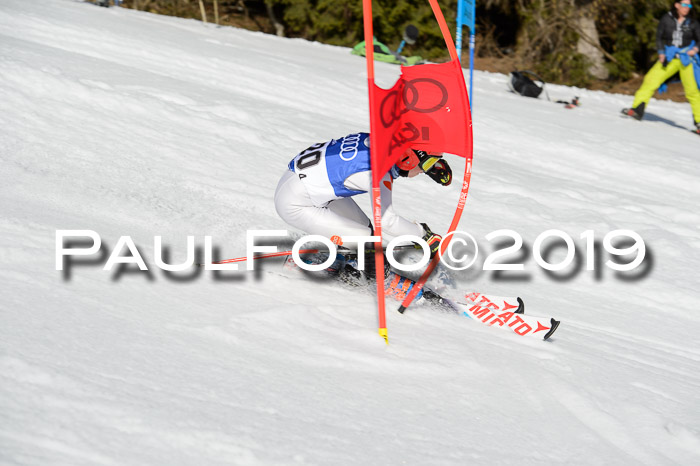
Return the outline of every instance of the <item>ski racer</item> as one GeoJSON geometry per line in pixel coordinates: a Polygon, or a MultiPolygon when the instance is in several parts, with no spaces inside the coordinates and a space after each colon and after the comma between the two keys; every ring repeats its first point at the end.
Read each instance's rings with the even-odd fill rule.
{"type": "MultiPolygon", "coordinates": [[[[354,133],[341,138],[312,145],[295,156],[288,165],[288,169],[279,181],[274,198],[276,211],[286,223],[309,234],[322,235],[341,245],[344,236],[371,236],[373,232],[372,222],[351,197],[371,191],[371,183],[369,133],[354,133]]],[[[382,220],[382,230],[389,236],[412,235],[423,238],[431,248],[431,257],[437,252],[442,237],[432,232],[425,223],[414,223],[398,215],[392,207],[392,189],[394,180],[400,177],[411,178],[425,172],[431,179],[444,186],[450,185],[452,178],[452,170],[441,154],[409,149],[381,180],[382,220]]],[[[364,272],[367,278],[372,278],[375,272],[374,253],[366,255],[364,272]]],[[[385,278],[389,273],[388,265],[385,260],[385,278]]],[[[357,245],[347,244],[352,250],[357,245]]]]}
{"type": "MultiPolygon", "coordinates": [[[[295,156],[278,183],[274,198],[276,210],[282,219],[290,225],[309,234],[322,235],[341,244],[343,236],[371,236],[373,232],[372,223],[352,198],[357,195],[370,191],[371,185],[369,133],[354,133],[341,138],[312,145],[295,156]]],[[[511,330],[519,335],[530,335],[548,339],[559,326],[559,321],[546,317],[524,316],[524,304],[520,298],[494,297],[472,293],[447,298],[425,287],[415,295],[414,302],[423,301],[441,311],[465,316],[488,325],[511,330]]],[[[392,207],[392,189],[394,180],[400,177],[413,178],[423,172],[440,185],[447,186],[452,182],[452,170],[441,154],[409,149],[380,181],[382,208],[382,231],[389,236],[412,235],[423,238],[430,246],[432,256],[438,251],[441,236],[433,233],[425,223],[414,223],[398,215],[392,207]]],[[[339,253],[335,263],[325,271],[352,286],[365,285],[375,277],[374,253],[367,253],[364,272],[359,271],[339,253]]],[[[399,301],[403,300],[417,282],[390,271],[385,260],[384,279],[385,295],[399,301]]],[[[345,246],[355,249],[357,245],[349,242],[345,246]]]]}

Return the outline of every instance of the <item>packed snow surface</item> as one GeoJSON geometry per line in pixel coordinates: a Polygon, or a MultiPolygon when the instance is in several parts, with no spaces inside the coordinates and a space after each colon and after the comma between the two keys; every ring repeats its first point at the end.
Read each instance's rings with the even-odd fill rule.
{"type": "MultiPolygon", "coordinates": [[[[162,236],[168,263],[185,262],[189,234],[200,249],[209,234],[221,258],[245,255],[246,230],[290,229],[285,249],[300,235],[277,217],[271,198],[289,159],[310,144],[369,129],[365,61],[341,48],[118,8],[105,9],[74,0],[0,0],[0,264],[0,460],[1,464],[143,465],[570,464],[700,464],[700,327],[698,265],[700,258],[700,138],[692,133],[689,104],[653,100],[643,123],[618,116],[631,97],[548,85],[551,100],[581,98],[582,106],[571,110],[542,98],[527,99],[508,92],[506,75],[475,72],[473,181],[460,229],[475,235],[482,249],[476,265],[467,272],[448,272],[459,290],[523,297],[529,314],[557,317],[563,322],[551,341],[528,338],[416,304],[401,316],[394,301],[387,301],[389,346],[377,334],[376,302],[372,293],[282,272],[279,260],[257,263],[255,272],[163,271],[155,265],[154,236],[162,236]],[[636,231],[645,241],[647,258],[634,272],[617,273],[605,264],[604,235],[618,229],[636,231]],[[533,259],[535,239],[552,228],[572,237],[579,258],[570,268],[547,274],[533,259]],[[56,271],[56,230],[92,230],[101,236],[103,250],[62,271],[56,271]],[[484,260],[506,236],[488,242],[484,236],[499,229],[511,229],[523,237],[524,247],[498,260],[525,264],[522,272],[483,272],[484,260]],[[102,268],[122,236],[130,236],[149,267],[102,268]],[[596,270],[587,270],[586,230],[595,234],[596,270]]],[[[395,201],[398,212],[445,233],[459,197],[459,181],[444,189],[424,177],[396,182],[395,201]]],[[[399,67],[376,63],[378,83],[389,87],[398,76],[399,67]]],[[[465,168],[463,159],[449,155],[457,180],[465,168]]],[[[565,256],[560,246],[548,259],[554,264],[565,256]]],[[[369,197],[357,198],[369,212],[369,197]]]]}

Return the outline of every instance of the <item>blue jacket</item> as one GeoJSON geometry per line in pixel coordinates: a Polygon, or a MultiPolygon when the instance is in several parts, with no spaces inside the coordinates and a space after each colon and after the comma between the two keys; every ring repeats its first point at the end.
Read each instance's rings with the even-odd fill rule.
{"type": "MultiPolygon", "coordinates": [[[[684,67],[692,63],[693,67],[696,84],[700,90],[700,58],[699,54],[690,57],[687,52],[695,46],[695,41],[692,41],[687,47],[681,48],[674,46],[666,46],[664,52],[664,53],[668,60],[675,58],[679,58],[684,67]]],[[[667,83],[663,83],[659,89],[659,93],[664,93],[667,89],[667,83]]]]}

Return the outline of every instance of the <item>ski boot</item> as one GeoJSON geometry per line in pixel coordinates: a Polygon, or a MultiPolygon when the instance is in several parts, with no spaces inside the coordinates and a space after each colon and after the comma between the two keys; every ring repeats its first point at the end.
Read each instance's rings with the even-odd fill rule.
{"type": "Polygon", "coordinates": [[[425,302],[441,310],[454,313],[458,313],[455,308],[446,301],[443,297],[429,289],[423,289],[422,292],[423,292],[422,297],[425,302]]]}
{"type": "MultiPolygon", "coordinates": [[[[385,295],[398,301],[403,301],[417,283],[413,280],[399,275],[392,271],[385,284],[385,295]]],[[[450,312],[457,312],[454,307],[449,304],[443,297],[431,290],[426,288],[421,288],[413,300],[418,303],[424,302],[440,310],[450,312]]]]}
{"type": "Polygon", "coordinates": [[[639,121],[641,121],[643,117],[645,109],[645,103],[640,103],[637,107],[633,108],[626,108],[622,109],[622,114],[626,116],[631,117],[639,121]]]}
{"type": "MultiPolygon", "coordinates": [[[[358,265],[357,255],[352,253],[348,254],[348,260],[341,265],[338,276],[341,281],[353,286],[367,286],[374,282],[376,275],[375,255],[374,252],[366,252],[365,257],[364,270],[360,271],[358,265]]],[[[384,256],[384,277],[386,282],[390,272],[390,265],[384,256]]]]}
{"type": "MultiPolygon", "coordinates": [[[[338,276],[345,267],[348,259],[342,254],[337,254],[334,262],[328,267],[319,272],[313,272],[313,274],[320,274],[314,276],[338,276]]],[[[327,252],[318,252],[320,253],[306,254],[300,259],[306,264],[311,265],[317,265],[326,262],[329,256],[327,252]]],[[[289,271],[308,272],[301,269],[294,261],[291,255],[286,258],[282,268],[289,271]]]]}
{"type": "MultiPolygon", "coordinates": [[[[403,301],[413,288],[415,286],[416,282],[406,277],[402,276],[390,271],[384,282],[385,296],[392,298],[398,301],[403,301]]],[[[422,288],[415,297],[416,300],[420,299],[424,294],[424,290],[422,288]]]]}

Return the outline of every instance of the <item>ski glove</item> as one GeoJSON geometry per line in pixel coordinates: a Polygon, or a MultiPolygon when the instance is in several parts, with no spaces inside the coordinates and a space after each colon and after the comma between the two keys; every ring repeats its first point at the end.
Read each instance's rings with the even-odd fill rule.
{"type": "Polygon", "coordinates": [[[451,168],[445,160],[441,159],[433,164],[433,166],[425,173],[436,182],[444,186],[450,185],[452,180],[452,172],[451,168]]]}
{"type": "Polygon", "coordinates": [[[427,173],[442,157],[442,155],[429,155],[426,151],[420,150],[414,150],[414,151],[418,157],[419,161],[419,166],[423,171],[427,173]]]}
{"type": "Polygon", "coordinates": [[[416,150],[419,160],[419,165],[422,170],[436,182],[444,186],[448,186],[452,180],[452,171],[449,165],[442,157],[442,155],[433,155],[421,150],[416,150]]]}
{"type": "Polygon", "coordinates": [[[431,260],[439,250],[442,239],[440,235],[433,233],[425,223],[421,223],[425,233],[422,238],[424,240],[427,242],[430,249],[430,254],[431,260]]]}

